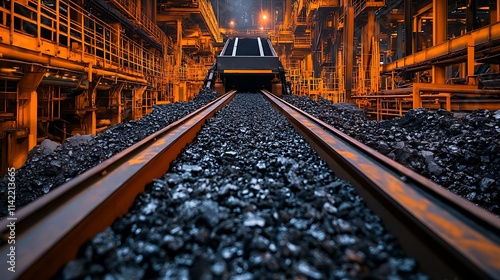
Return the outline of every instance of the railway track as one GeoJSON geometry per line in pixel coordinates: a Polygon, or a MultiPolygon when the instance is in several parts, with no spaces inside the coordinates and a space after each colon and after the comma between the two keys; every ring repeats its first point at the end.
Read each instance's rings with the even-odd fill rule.
{"type": "MultiPolygon", "coordinates": [[[[425,271],[436,278],[468,278],[474,277],[493,278],[500,276],[500,224],[496,217],[449,193],[430,181],[377,153],[324,123],[296,109],[267,92],[262,92],[276,109],[284,114],[298,131],[309,141],[311,145],[326,161],[339,177],[346,179],[356,186],[360,194],[365,197],[372,209],[384,219],[386,225],[400,240],[404,248],[417,259],[425,271]]],[[[1,279],[9,279],[19,275],[23,278],[50,277],[67,261],[75,257],[81,244],[112,223],[115,218],[124,214],[130,206],[136,195],[144,189],[144,185],[165,173],[171,161],[175,159],[185,145],[193,139],[205,120],[211,116],[234,96],[233,92],[227,94],[194,113],[162,130],[87,172],[43,198],[19,211],[16,223],[16,250],[17,260],[16,275],[4,270],[0,272],[1,279]]],[[[3,230],[1,253],[7,255],[9,248],[6,239],[9,231],[3,230]]],[[[1,220],[2,229],[6,229],[7,220],[1,220]]]]}

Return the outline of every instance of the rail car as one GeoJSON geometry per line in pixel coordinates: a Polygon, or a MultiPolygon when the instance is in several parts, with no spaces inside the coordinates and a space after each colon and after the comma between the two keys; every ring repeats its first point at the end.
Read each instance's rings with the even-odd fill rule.
{"type": "Polygon", "coordinates": [[[259,38],[236,38],[227,39],[223,49],[205,78],[205,87],[215,89],[220,92],[226,92],[235,89],[239,91],[254,92],[264,89],[268,90],[278,95],[290,93],[286,82],[285,71],[269,39],[259,38]]]}

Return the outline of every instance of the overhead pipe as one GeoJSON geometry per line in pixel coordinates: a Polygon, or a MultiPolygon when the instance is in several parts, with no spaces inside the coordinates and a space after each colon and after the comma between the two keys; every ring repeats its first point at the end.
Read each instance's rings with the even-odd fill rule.
{"type": "MultiPolygon", "coordinates": [[[[428,62],[429,60],[436,59],[443,56],[454,53],[461,53],[466,52],[471,42],[477,47],[499,40],[500,40],[500,22],[495,23],[455,38],[450,39],[440,44],[433,46],[421,51],[397,60],[391,63],[382,66],[382,73],[389,73],[394,70],[398,71],[404,69],[413,68],[420,64],[428,62]]],[[[427,69],[431,67],[430,63],[426,68],[427,69]]]]}
{"type": "Polygon", "coordinates": [[[500,95],[500,90],[485,90],[459,85],[454,86],[450,85],[429,84],[423,83],[413,83],[413,92],[412,96],[413,100],[413,109],[417,108],[422,107],[422,98],[437,97],[446,97],[446,110],[451,111],[451,93],[470,94],[479,94],[500,95]],[[420,95],[424,92],[439,92],[440,94],[432,96],[433,95],[420,95]]]}
{"type": "MultiPolygon", "coordinates": [[[[107,70],[97,69],[93,69],[91,62],[88,66],[82,65],[59,58],[45,55],[34,52],[29,50],[21,49],[17,47],[12,47],[0,46],[0,57],[18,60],[26,62],[42,64],[41,65],[45,66],[49,66],[62,68],[75,71],[87,73],[93,75],[102,76],[114,76],[121,79],[126,81],[144,84],[148,83],[146,79],[123,74],[107,70]]],[[[89,74],[89,80],[91,78],[89,74]]]]}

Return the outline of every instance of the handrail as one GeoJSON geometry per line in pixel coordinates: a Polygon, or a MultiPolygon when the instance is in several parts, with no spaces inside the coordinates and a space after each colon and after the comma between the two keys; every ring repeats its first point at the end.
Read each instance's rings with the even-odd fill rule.
{"type": "Polygon", "coordinates": [[[166,36],[163,31],[144,14],[142,13],[140,8],[136,4],[134,1],[130,0],[110,0],[115,6],[120,8],[121,12],[128,14],[132,18],[139,22],[141,27],[151,35],[151,37],[163,43],[166,39],[166,36]]]}
{"type": "MultiPolygon", "coordinates": [[[[166,67],[162,55],[155,51],[143,47],[131,39],[121,34],[111,26],[93,15],[89,15],[83,8],[71,1],[65,0],[57,1],[55,5],[48,5],[36,0],[29,0],[26,6],[18,2],[14,2],[16,12],[12,14],[11,8],[0,7],[0,11],[6,20],[0,21],[0,34],[10,34],[4,42],[12,47],[17,47],[21,49],[28,49],[33,46],[38,46],[37,51],[44,55],[84,64],[92,64],[94,68],[107,69],[125,74],[145,77],[149,80],[165,76],[163,69],[166,67]],[[9,24],[20,20],[21,24],[15,26],[9,24]],[[18,36],[12,36],[11,29],[18,36]]],[[[7,52],[4,57],[15,54],[7,52]]]]}

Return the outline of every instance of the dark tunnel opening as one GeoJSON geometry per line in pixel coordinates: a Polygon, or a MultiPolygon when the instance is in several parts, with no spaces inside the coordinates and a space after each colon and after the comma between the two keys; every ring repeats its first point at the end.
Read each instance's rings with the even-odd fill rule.
{"type": "Polygon", "coordinates": [[[258,92],[263,89],[270,91],[272,91],[272,81],[275,75],[258,75],[242,74],[240,75],[230,75],[225,77],[225,87],[226,91],[229,91],[235,89],[239,92],[258,92]]]}

